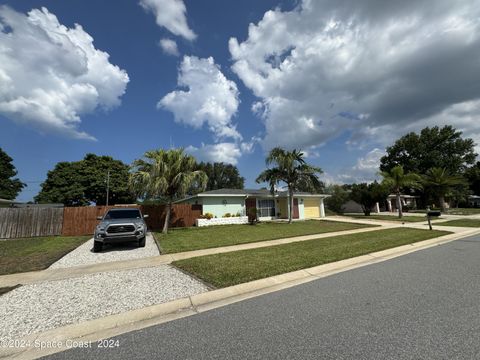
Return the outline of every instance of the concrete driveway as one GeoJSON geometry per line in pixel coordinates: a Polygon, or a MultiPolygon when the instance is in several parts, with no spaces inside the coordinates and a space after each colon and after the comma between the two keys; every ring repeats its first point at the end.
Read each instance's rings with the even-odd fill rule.
{"type": "Polygon", "coordinates": [[[135,242],[112,246],[105,246],[103,251],[98,253],[93,253],[93,238],[77,248],[50,266],[50,269],[66,268],[70,267],[116,261],[137,259],[159,255],[159,251],[151,233],[148,233],[146,239],[146,246],[140,249],[135,242]]]}

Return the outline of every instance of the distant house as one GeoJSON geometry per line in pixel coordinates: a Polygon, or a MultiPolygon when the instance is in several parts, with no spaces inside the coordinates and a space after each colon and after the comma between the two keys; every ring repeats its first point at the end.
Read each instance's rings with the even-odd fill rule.
{"type": "Polygon", "coordinates": [[[480,207],[480,196],[476,195],[470,195],[468,198],[469,205],[473,207],[480,207]]]}
{"type": "Polygon", "coordinates": [[[13,206],[16,202],[14,201],[0,198],[0,207],[8,207],[13,206]]]}
{"type": "MultiPolygon", "coordinates": [[[[272,196],[271,191],[264,189],[219,189],[205,192],[177,201],[177,203],[201,204],[203,214],[210,213],[219,218],[228,213],[232,214],[247,215],[250,208],[257,208],[259,220],[284,219],[288,218],[289,204],[288,192],[284,191],[275,192],[272,196]]],[[[293,198],[294,202],[293,213],[293,219],[304,219],[325,217],[324,200],[329,195],[300,192],[295,192],[293,198]]]]}
{"type": "MultiPolygon", "coordinates": [[[[397,206],[396,197],[395,193],[388,196],[388,197],[385,203],[377,203],[372,207],[371,212],[374,213],[379,213],[383,211],[392,212],[398,212],[397,206]]],[[[363,213],[363,209],[361,205],[353,200],[348,200],[342,207],[342,211],[345,213],[363,213]]],[[[419,196],[405,195],[401,195],[402,206],[411,209],[416,208],[416,200],[419,196]]]]}
{"type": "MultiPolygon", "coordinates": [[[[416,196],[410,195],[402,195],[404,194],[400,195],[400,199],[402,204],[402,207],[407,207],[411,209],[416,209],[417,206],[416,199],[420,197],[416,196]]],[[[392,212],[396,212],[398,211],[397,206],[396,194],[392,194],[388,196],[387,202],[387,206],[386,211],[392,212]]]]}

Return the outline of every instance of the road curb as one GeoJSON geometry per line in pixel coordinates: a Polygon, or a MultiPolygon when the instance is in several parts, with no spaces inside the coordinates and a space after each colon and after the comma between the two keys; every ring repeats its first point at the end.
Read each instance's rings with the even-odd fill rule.
{"type": "MultiPolygon", "coordinates": [[[[360,256],[262,279],[225,288],[219,289],[164,303],[84,322],[50,330],[22,338],[20,341],[26,343],[40,343],[55,342],[64,344],[68,340],[83,342],[96,341],[108,338],[132,331],[197,314],[240,301],[288,288],[356,268],[381,262],[407,254],[471,236],[480,234],[480,229],[473,229],[458,233],[449,234],[440,237],[376,252],[360,256]]],[[[26,348],[0,348],[0,359],[12,358],[19,359],[33,359],[69,349],[67,348],[48,348],[28,347],[26,348]]]]}

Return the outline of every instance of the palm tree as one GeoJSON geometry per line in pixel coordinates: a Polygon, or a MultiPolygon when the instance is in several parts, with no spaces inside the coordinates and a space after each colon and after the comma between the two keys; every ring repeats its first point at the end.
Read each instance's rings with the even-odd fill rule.
{"type": "Polygon", "coordinates": [[[418,174],[412,173],[405,173],[402,166],[395,166],[389,171],[383,171],[379,173],[383,178],[383,182],[396,196],[396,201],[398,210],[399,218],[403,217],[402,205],[401,200],[401,188],[421,188],[421,178],[418,174]]]}
{"type": "Polygon", "coordinates": [[[465,184],[466,182],[464,178],[457,175],[453,175],[449,174],[445,168],[434,167],[428,170],[422,178],[423,187],[431,189],[438,198],[440,206],[442,212],[446,212],[445,196],[450,189],[455,186],[465,184]]]}
{"type": "Polygon", "coordinates": [[[185,197],[188,191],[194,187],[202,191],[205,187],[208,180],[206,174],[202,171],[195,171],[196,165],[195,157],[185,154],[183,149],[176,149],[168,150],[158,149],[160,150],[147,151],[142,159],[138,159],[133,162],[131,175],[129,181],[130,186],[137,196],[144,199],[148,199],[163,198],[167,203],[167,210],[163,229],[163,233],[167,233],[171,214],[172,204],[174,201],[185,197]]]}
{"type": "Polygon", "coordinates": [[[273,196],[275,190],[275,186],[282,182],[286,184],[288,188],[289,200],[290,204],[289,211],[289,223],[292,223],[293,213],[293,207],[294,203],[293,196],[294,192],[300,187],[305,188],[317,189],[321,187],[321,183],[317,175],[323,172],[319,167],[312,166],[306,163],[304,159],[304,154],[298,150],[289,151],[276,147],[271,150],[266,159],[266,163],[267,167],[275,165],[263,171],[256,179],[256,183],[268,182],[273,196]]]}

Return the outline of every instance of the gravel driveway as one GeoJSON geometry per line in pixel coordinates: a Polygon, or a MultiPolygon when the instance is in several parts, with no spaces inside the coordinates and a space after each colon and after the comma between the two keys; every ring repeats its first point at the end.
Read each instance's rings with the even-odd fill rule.
{"type": "Polygon", "coordinates": [[[93,252],[93,238],[66,255],[62,258],[50,266],[50,269],[64,268],[107,262],[136,259],[160,255],[159,254],[158,248],[152,235],[149,233],[146,238],[146,244],[144,248],[140,248],[134,243],[129,243],[113,246],[106,246],[102,252],[96,253],[93,252]]]}
{"type": "Polygon", "coordinates": [[[169,301],[207,291],[206,285],[167,265],[162,266],[124,271],[98,273],[70,279],[43,282],[20,287],[0,296],[0,340],[14,339],[34,333],[70,324],[102,317],[169,301]]]}

